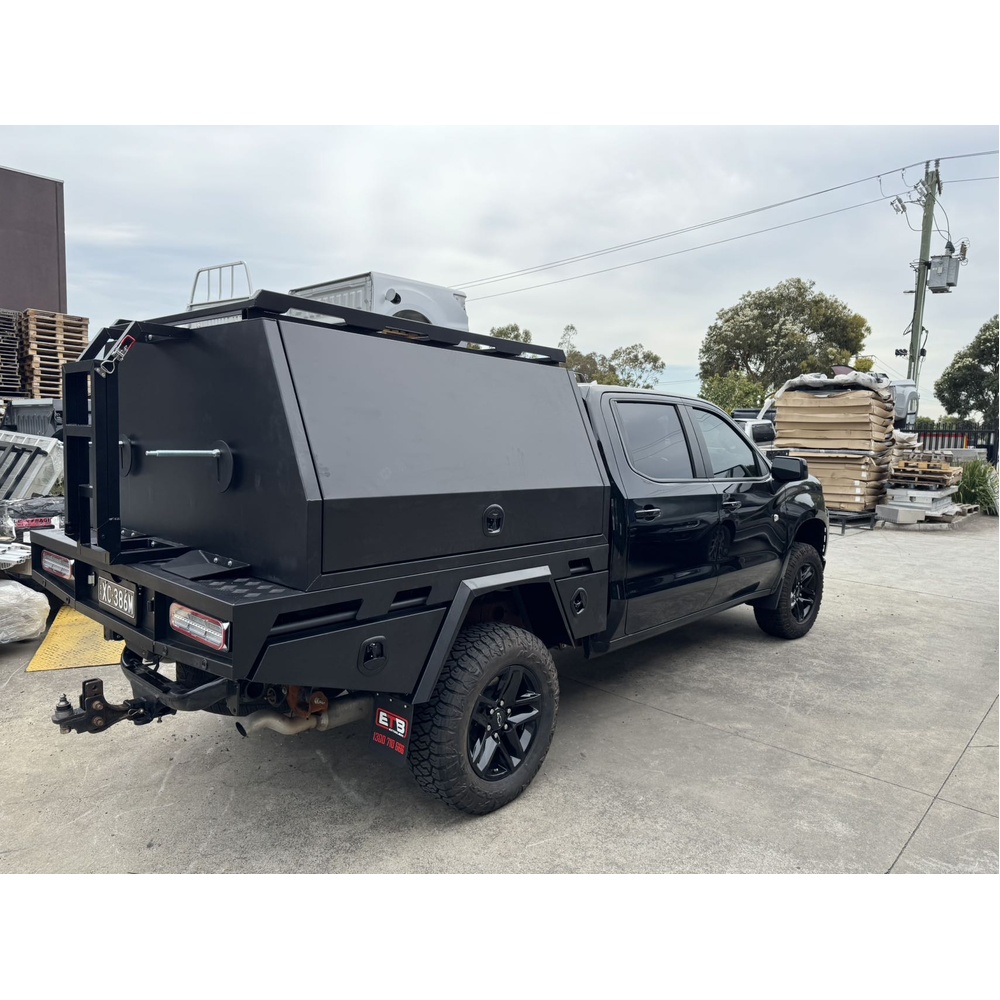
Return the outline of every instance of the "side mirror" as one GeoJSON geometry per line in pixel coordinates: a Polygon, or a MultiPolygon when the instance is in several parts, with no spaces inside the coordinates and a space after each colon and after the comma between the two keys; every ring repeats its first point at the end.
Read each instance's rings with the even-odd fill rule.
{"type": "Polygon", "coordinates": [[[772,459],[771,470],[773,479],[777,481],[790,482],[804,480],[808,475],[808,466],[804,459],[781,456],[772,459]]]}
{"type": "Polygon", "coordinates": [[[765,421],[756,423],[752,425],[752,438],[755,443],[770,443],[776,440],[776,435],[775,426],[769,421],[765,421]]]}

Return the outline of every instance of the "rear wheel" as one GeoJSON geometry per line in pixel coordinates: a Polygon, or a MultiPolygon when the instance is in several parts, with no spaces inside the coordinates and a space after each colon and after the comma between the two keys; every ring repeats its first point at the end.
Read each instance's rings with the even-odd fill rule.
{"type": "Polygon", "coordinates": [[[811,629],[819,610],[823,589],[823,564],[819,554],[813,546],[803,543],[794,543],[775,609],[769,609],[755,606],[754,611],[757,623],[764,632],[780,638],[793,639],[802,637],[811,629]]]}
{"type": "Polygon", "coordinates": [[[520,794],[538,772],[551,743],[558,703],[558,677],[550,652],[535,635],[514,626],[496,623],[471,625],[462,630],[441,673],[431,701],[416,708],[409,754],[410,768],[421,787],[468,814],[484,814],[506,805],[520,794]]]}

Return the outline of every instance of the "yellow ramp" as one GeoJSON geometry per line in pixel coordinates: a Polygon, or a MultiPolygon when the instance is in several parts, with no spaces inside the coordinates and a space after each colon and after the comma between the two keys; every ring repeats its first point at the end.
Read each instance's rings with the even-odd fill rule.
{"type": "Polygon", "coordinates": [[[59,610],[46,636],[27,667],[27,671],[42,671],[81,667],[93,667],[119,664],[125,643],[104,641],[103,626],[65,605],[59,610]]]}

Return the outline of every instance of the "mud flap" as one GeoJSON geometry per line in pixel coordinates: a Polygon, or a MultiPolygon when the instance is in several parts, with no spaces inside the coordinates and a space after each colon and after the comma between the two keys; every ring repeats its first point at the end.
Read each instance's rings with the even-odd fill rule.
{"type": "Polygon", "coordinates": [[[396,697],[381,694],[374,697],[371,745],[377,752],[391,755],[398,762],[406,763],[412,727],[413,706],[408,702],[396,697]]]}

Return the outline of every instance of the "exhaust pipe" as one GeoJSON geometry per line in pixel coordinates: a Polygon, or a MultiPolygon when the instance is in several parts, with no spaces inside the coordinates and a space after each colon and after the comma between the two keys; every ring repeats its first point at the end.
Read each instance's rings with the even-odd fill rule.
{"type": "Polygon", "coordinates": [[[304,718],[287,716],[272,710],[264,710],[256,712],[236,722],[237,731],[244,737],[264,729],[270,729],[284,735],[295,735],[313,729],[325,731],[368,718],[373,711],[374,699],[369,695],[350,695],[333,700],[325,712],[313,714],[304,718]]]}

